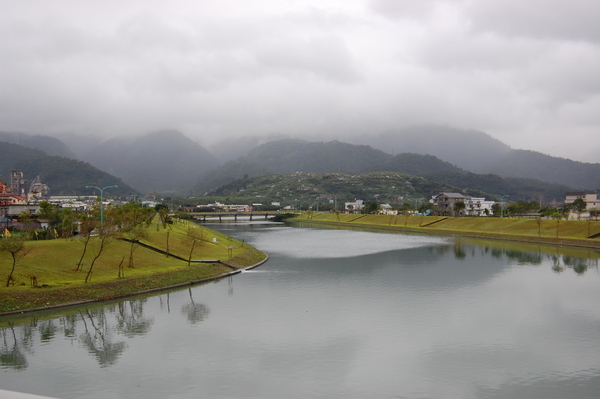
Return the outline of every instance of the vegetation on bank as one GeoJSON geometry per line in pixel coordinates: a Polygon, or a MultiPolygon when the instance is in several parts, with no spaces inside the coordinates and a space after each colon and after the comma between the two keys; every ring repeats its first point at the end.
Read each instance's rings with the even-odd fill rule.
{"type": "MultiPolygon", "coordinates": [[[[115,231],[106,238],[102,235],[89,237],[84,236],[61,239],[22,242],[26,253],[16,264],[8,287],[0,287],[0,312],[16,311],[64,304],[82,301],[109,299],[134,294],[141,291],[216,277],[257,263],[265,259],[265,254],[235,239],[187,221],[176,219],[164,224],[158,215],[143,227],[143,233],[134,237],[128,232],[115,231]],[[215,263],[201,263],[194,260],[220,260],[215,263]],[[129,242],[123,239],[137,240],[146,246],[129,242]],[[85,242],[88,237],[89,242],[84,255],[85,242]],[[77,267],[83,254],[82,266],[77,267]],[[158,252],[148,247],[155,248],[163,252],[158,252]],[[105,239],[103,250],[101,243],[105,239]]],[[[4,250],[0,255],[0,276],[5,282],[13,266],[13,257],[4,250]]],[[[1,238],[7,242],[14,237],[1,238]]]]}
{"type": "Polygon", "coordinates": [[[307,212],[294,217],[291,221],[308,221],[318,223],[337,223],[350,226],[369,228],[379,228],[438,234],[448,234],[538,242],[587,246],[600,248],[600,237],[589,238],[600,234],[600,221],[590,220],[586,221],[536,218],[532,219],[518,218],[458,217],[408,215],[375,215],[307,212]]]}

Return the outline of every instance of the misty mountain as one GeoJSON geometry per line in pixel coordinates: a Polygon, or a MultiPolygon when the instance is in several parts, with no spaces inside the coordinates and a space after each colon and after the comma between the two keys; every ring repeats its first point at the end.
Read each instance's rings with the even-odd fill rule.
{"type": "Polygon", "coordinates": [[[388,161],[392,156],[384,152],[365,145],[355,145],[338,141],[324,142],[311,142],[293,139],[285,139],[265,143],[249,151],[248,155],[229,162],[222,166],[202,176],[191,192],[199,195],[224,184],[233,179],[241,178],[245,175],[254,176],[269,173],[316,172],[321,173],[334,172],[354,174],[360,172],[368,168],[388,161]]]}
{"type": "Polygon", "coordinates": [[[564,198],[564,194],[569,191],[573,191],[572,187],[560,184],[544,182],[538,179],[524,178],[504,178],[496,174],[476,174],[459,168],[434,156],[409,153],[397,155],[384,164],[368,169],[369,172],[381,171],[396,172],[425,177],[436,182],[458,187],[463,191],[470,189],[482,191],[498,197],[502,195],[509,195],[512,199],[544,202],[556,200],[560,201],[564,198]]]}
{"type": "Polygon", "coordinates": [[[476,130],[465,130],[441,126],[425,125],[427,126],[417,126],[386,132],[376,135],[369,135],[363,136],[357,141],[393,154],[404,153],[414,153],[435,156],[440,159],[451,163],[459,167],[479,174],[482,168],[501,161],[505,156],[511,152],[511,148],[487,134],[476,130]]]}
{"type": "Polygon", "coordinates": [[[383,164],[377,165],[366,169],[362,172],[375,172],[379,171],[400,172],[408,175],[423,176],[439,173],[466,173],[466,171],[436,157],[432,155],[426,155],[411,153],[404,153],[393,156],[383,164]]]}
{"type": "Polygon", "coordinates": [[[464,130],[440,126],[417,126],[370,136],[362,136],[360,142],[393,153],[412,153],[433,155],[456,166],[478,174],[492,173],[505,177],[516,177],[536,179],[552,183],[560,184],[583,190],[593,190],[600,189],[600,163],[585,163],[547,155],[533,151],[513,149],[485,133],[474,130],[464,130]]]}
{"type": "Polygon", "coordinates": [[[57,138],[44,135],[34,135],[26,133],[16,132],[8,132],[0,131],[0,141],[21,145],[21,146],[33,149],[37,149],[43,151],[48,155],[52,155],[75,159],[77,157],[66,144],[57,138]]]}
{"type": "Polygon", "coordinates": [[[96,147],[104,141],[101,134],[88,134],[66,133],[56,133],[52,135],[67,145],[70,150],[75,154],[75,159],[84,160],[85,156],[89,153],[91,149],[96,147]]]}
{"type": "Polygon", "coordinates": [[[525,150],[513,150],[500,161],[494,164],[489,165],[485,170],[491,172],[507,177],[521,177],[537,179],[545,181],[567,185],[580,189],[591,190],[596,190],[600,189],[600,163],[585,163],[562,158],[549,156],[538,152],[525,150]]]}
{"type": "Polygon", "coordinates": [[[93,148],[84,158],[89,163],[121,178],[128,184],[143,192],[169,192],[175,194],[186,194],[190,191],[189,182],[197,180],[198,176],[220,165],[216,158],[203,147],[176,130],[162,130],[131,140],[118,138],[109,140],[93,148]]]}
{"type": "Polygon", "coordinates": [[[220,195],[224,192],[231,196],[233,190],[246,183],[249,177],[297,172],[312,173],[347,173],[357,175],[378,172],[388,172],[421,177],[433,182],[432,187],[451,187],[464,192],[476,191],[487,193],[487,197],[508,195],[515,200],[541,201],[563,200],[565,192],[574,190],[569,186],[549,183],[534,179],[518,178],[504,178],[496,174],[476,174],[457,167],[434,156],[411,153],[404,153],[393,156],[365,145],[353,145],[336,141],[327,143],[296,140],[280,140],[264,144],[250,151],[249,155],[230,162],[204,175],[193,191],[199,194],[209,192],[220,195]]]}
{"type": "Polygon", "coordinates": [[[100,170],[86,163],[63,157],[48,155],[42,151],[25,147],[12,143],[0,142],[0,180],[10,184],[10,169],[17,169],[22,170],[26,179],[30,182],[39,175],[42,182],[50,187],[50,195],[93,195],[93,190],[84,188],[87,185],[103,187],[110,185],[118,185],[118,188],[111,188],[107,195],[129,195],[137,192],[118,178],[100,170]]]}

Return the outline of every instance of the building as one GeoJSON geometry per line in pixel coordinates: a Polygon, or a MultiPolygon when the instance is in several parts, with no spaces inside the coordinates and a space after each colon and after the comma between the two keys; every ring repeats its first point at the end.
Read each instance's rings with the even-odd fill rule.
{"type": "Polygon", "coordinates": [[[459,193],[443,192],[434,198],[434,206],[435,204],[437,214],[443,216],[449,216],[454,215],[454,205],[458,202],[466,202],[467,197],[459,193]]]}
{"type": "Polygon", "coordinates": [[[433,198],[433,201],[437,214],[443,216],[486,216],[492,214],[492,207],[495,203],[495,201],[488,201],[484,198],[474,197],[469,197],[459,193],[443,192],[433,198]],[[455,214],[454,205],[459,202],[463,202],[465,206],[458,215],[455,214]]]}
{"type": "Polygon", "coordinates": [[[356,200],[353,202],[345,202],[345,211],[349,213],[360,213],[363,211],[364,207],[364,201],[362,200],[356,200]]]}
{"type": "Polygon", "coordinates": [[[20,207],[26,206],[28,200],[24,197],[14,193],[10,186],[0,181],[0,216],[14,215],[18,215],[22,211],[20,207]]]}
{"type": "Polygon", "coordinates": [[[586,209],[588,211],[593,209],[600,210],[600,201],[597,196],[596,192],[589,191],[587,192],[569,192],[565,194],[566,198],[565,200],[565,204],[571,204],[577,199],[582,199],[587,203],[586,209]]]}
{"type": "Polygon", "coordinates": [[[465,202],[466,205],[464,214],[468,216],[483,216],[492,215],[492,207],[495,203],[495,201],[484,200],[486,198],[482,198],[468,197],[465,202]]]}
{"type": "Polygon", "coordinates": [[[23,197],[27,196],[26,195],[25,187],[26,181],[24,178],[23,172],[21,170],[11,169],[10,172],[10,188],[14,194],[23,197]]]}
{"type": "Polygon", "coordinates": [[[393,210],[391,205],[386,203],[379,205],[380,208],[379,213],[379,214],[388,215],[398,215],[398,210],[393,210]]]}
{"type": "Polygon", "coordinates": [[[27,197],[29,201],[38,201],[42,199],[47,197],[50,190],[46,184],[41,183],[40,176],[39,178],[39,174],[33,181],[30,186],[29,193],[28,191],[27,197]]]}

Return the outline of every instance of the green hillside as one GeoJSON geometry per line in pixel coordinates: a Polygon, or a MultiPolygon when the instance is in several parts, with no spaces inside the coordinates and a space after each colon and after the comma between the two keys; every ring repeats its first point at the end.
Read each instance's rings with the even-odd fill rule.
{"type": "MultiPolygon", "coordinates": [[[[420,200],[425,201],[442,191],[458,191],[456,187],[443,183],[439,183],[423,177],[411,176],[399,173],[380,172],[356,175],[337,173],[299,173],[273,174],[237,179],[209,192],[208,195],[213,196],[229,197],[234,202],[234,198],[245,197],[255,197],[257,202],[267,203],[271,201],[277,201],[284,205],[291,205],[320,203],[324,205],[336,200],[340,202],[357,199],[402,205],[406,201],[420,200]]],[[[462,190],[466,194],[477,196],[490,196],[484,192],[473,190],[462,190]]]]}
{"type": "Polygon", "coordinates": [[[310,142],[302,140],[284,139],[265,143],[251,150],[248,155],[229,162],[222,166],[202,176],[198,182],[191,191],[192,194],[201,195],[222,185],[234,179],[238,179],[246,175],[250,177],[268,173],[291,173],[295,172],[334,173],[332,172],[355,174],[388,161],[392,156],[384,152],[365,145],[354,145],[337,141],[325,142],[310,142]]]}
{"type": "Polygon", "coordinates": [[[42,182],[50,187],[50,195],[88,195],[92,194],[91,190],[84,187],[88,185],[103,187],[109,185],[118,185],[117,189],[111,189],[110,195],[129,195],[137,191],[124,183],[120,179],[102,171],[84,162],[57,156],[48,156],[42,151],[23,147],[15,144],[0,142],[0,180],[8,183],[11,169],[17,169],[22,170],[26,179],[30,182],[39,175],[42,182]]]}

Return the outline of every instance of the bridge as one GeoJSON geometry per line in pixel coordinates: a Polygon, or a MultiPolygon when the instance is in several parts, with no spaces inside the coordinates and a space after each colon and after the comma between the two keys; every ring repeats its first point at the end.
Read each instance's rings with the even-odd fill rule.
{"type": "Polygon", "coordinates": [[[218,218],[221,222],[223,217],[233,217],[236,222],[238,218],[248,219],[252,222],[253,218],[268,220],[269,216],[275,216],[281,214],[287,214],[291,211],[253,211],[251,212],[188,212],[193,218],[198,219],[203,222],[206,222],[207,218],[214,219],[218,218]]]}

